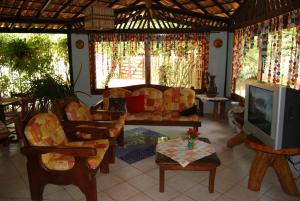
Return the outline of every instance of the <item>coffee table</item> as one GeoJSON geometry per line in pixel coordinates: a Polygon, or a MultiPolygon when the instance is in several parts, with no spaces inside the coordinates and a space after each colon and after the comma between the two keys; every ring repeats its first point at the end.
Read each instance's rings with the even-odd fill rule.
{"type": "MultiPolygon", "coordinates": [[[[199,171],[209,171],[209,192],[212,193],[214,192],[214,183],[216,171],[216,169],[221,163],[216,153],[213,153],[213,154],[200,159],[189,164],[185,167],[182,167],[179,163],[164,155],[160,153],[156,152],[156,162],[159,166],[160,176],[159,181],[160,179],[159,186],[159,192],[164,192],[164,190],[165,170],[178,170],[199,171]]],[[[211,142],[206,138],[200,138],[198,139],[204,142],[209,143],[211,142]]]]}

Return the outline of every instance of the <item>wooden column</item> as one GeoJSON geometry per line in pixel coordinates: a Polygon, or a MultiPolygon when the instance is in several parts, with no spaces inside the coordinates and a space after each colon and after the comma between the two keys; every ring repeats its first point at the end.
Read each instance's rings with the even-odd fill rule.
{"type": "Polygon", "coordinates": [[[146,84],[151,84],[151,58],[150,41],[151,39],[150,34],[146,34],[145,39],[145,44],[144,42],[145,46],[145,78],[146,84]]]}

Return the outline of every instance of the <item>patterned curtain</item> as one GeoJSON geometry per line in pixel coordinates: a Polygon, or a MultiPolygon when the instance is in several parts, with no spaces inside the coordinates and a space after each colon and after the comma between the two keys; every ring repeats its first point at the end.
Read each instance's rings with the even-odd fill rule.
{"type": "Polygon", "coordinates": [[[150,39],[151,76],[151,84],[157,84],[169,86],[194,87],[196,89],[205,88],[205,79],[208,67],[209,33],[170,34],[100,34],[89,34],[90,45],[94,48],[97,55],[89,60],[96,60],[97,65],[96,69],[97,77],[102,77],[101,82],[96,88],[103,88],[108,85],[114,79],[124,79],[129,80],[132,78],[136,80],[138,75],[140,80],[145,80],[145,74],[141,74],[139,69],[133,69],[133,60],[137,61],[141,64],[137,68],[141,67],[145,73],[144,65],[145,49],[145,40],[150,39]],[[132,58],[131,73],[124,73],[124,67],[129,58],[132,58]]]}
{"type": "Polygon", "coordinates": [[[94,57],[89,60],[95,60],[96,66],[97,88],[105,88],[105,86],[112,86],[112,81],[116,82],[118,80],[125,80],[129,82],[134,82],[133,84],[145,84],[144,43],[144,34],[90,34],[89,37],[90,44],[94,49],[95,55],[89,54],[94,57]]]}
{"type": "Polygon", "coordinates": [[[258,45],[261,49],[261,53],[262,81],[277,84],[282,84],[299,89],[300,85],[297,81],[299,68],[300,44],[300,19],[299,10],[296,10],[282,16],[279,16],[255,25],[236,30],[234,34],[233,62],[232,67],[232,91],[234,91],[235,86],[235,82],[243,68],[241,64],[245,55],[252,46],[253,48],[253,40],[254,36],[258,36],[258,45]],[[283,28],[287,26],[287,30],[283,28]]]}
{"type": "Polygon", "coordinates": [[[196,89],[205,89],[205,77],[208,67],[208,57],[209,35],[208,33],[191,33],[185,34],[156,34],[152,35],[151,46],[151,82],[162,85],[170,86],[193,87],[196,89]]]}

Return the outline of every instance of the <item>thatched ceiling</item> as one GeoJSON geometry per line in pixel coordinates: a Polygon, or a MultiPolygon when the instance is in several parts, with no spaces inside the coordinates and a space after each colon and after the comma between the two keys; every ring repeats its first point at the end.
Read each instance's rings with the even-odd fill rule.
{"type": "MultiPolygon", "coordinates": [[[[257,6],[262,5],[270,11],[280,14],[280,10],[286,12],[300,7],[300,0],[97,0],[105,6],[113,8],[115,13],[115,17],[116,29],[123,30],[131,30],[136,29],[143,30],[186,30],[205,31],[210,30],[214,31],[221,30],[226,30],[237,22],[242,23],[238,16],[244,16],[243,21],[250,20],[248,15],[243,14],[246,12],[254,12],[257,6]],[[250,10],[243,6],[247,6],[252,5],[250,10]],[[143,25],[148,23],[148,26],[143,25]]],[[[83,11],[96,0],[0,0],[0,31],[5,32],[79,32],[84,31],[84,16],[83,11]]],[[[258,19],[269,16],[254,16],[258,19]]]]}

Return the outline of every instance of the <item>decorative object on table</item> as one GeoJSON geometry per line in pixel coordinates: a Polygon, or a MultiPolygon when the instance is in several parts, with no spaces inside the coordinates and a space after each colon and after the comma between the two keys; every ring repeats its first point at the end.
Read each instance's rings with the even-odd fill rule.
{"type": "Polygon", "coordinates": [[[215,39],[213,43],[213,44],[215,48],[219,48],[222,47],[223,43],[223,40],[219,38],[217,39],[215,39]]]}
{"type": "Polygon", "coordinates": [[[194,143],[196,139],[197,139],[200,134],[201,133],[197,130],[192,128],[189,128],[186,133],[186,138],[188,142],[187,145],[188,149],[193,149],[194,147],[194,143]]]}
{"type": "Polygon", "coordinates": [[[116,150],[116,156],[129,164],[131,164],[149,157],[154,155],[155,153],[155,147],[158,141],[159,142],[163,142],[167,140],[165,139],[170,139],[166,136],[151,130],[142,127],[138,127],[129,130],[125,130],[124,132],[124,136],[125,146],[123,147],[117,147],[116,150]]]}
{"type": "Polygon", "coordinates": [[[217,88],[215,82],[215,77],[217,76],[213,75],[210,75],[208,72],[207,75],[207,83],[208,81],[207,90],[207,97],[216,97],[218,93],[217,90],[217,88]]]}

